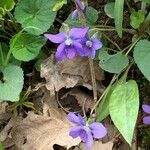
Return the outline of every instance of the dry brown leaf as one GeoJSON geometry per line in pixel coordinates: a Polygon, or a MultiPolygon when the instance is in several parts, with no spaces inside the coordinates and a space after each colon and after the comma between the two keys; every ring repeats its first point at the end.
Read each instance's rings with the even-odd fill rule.
{"type": "Polygon", "coordinates": [[[61,98],[64,104],[64,98],[67,98],[67,96],[74,96],[76,99],[79,105],[82,107],[84,106],[85,111],[87,111],[93,107],[94,105],[93,97],[91,96],[90,96],[84,92],[76,88],[75,88],[71,90],[62,97],[61,98]]]}
{"type": "MultiPolygon", "coordinates": [[[[91,149],[88,150],[112,150],[113,146],[113,142],[112,141],[105,143],[100,142],[102,141],[94,141],[94,143],[91,149]]],[[[81,143],[80,146],[80,150],[87,150],[87,148],[86,148],[84,143],[81,143]]]]}
{"type": "Polygon", "coordinates": [[[57,118],[42,116],[31,113],[28,114],[27,118],[25,118],[22,122],[12,129],[12,133],[11,134],[15,144],[16,144],[19,149],[24,150],[53,150],[53,145],[55,144],[66,147],[67,149],[80,143],[80,139],[71,139],[73,138],[69,136],[69,132],[72,126],[72,125],[64,116],[62,112],[59,114],[63,117],[60,117],[64,120],[57,119],[57,118]]]}
{"type": "MultiPolygon", "coordinates": [[[[78,85],[82,85],[88,87],[86,88],[92,89],[91,80],[90,70],[89,65],[88,58],[85,58],[77,57],[71,60],[66,59],[66,60],[55,62],[54,61],[51,57],[42,64],[41,69],[41,77],[45,78],[46,80],[46,86],[49,91],[50,89],[50,91],[53,95],[55,91],[59,91],[62,88],[71,88],[78,85]]],[[[95,61],[94,65],[95,69],[96,79],[99,80],[99,81],[104,79],[104,75],[103,71],[99,68],[97,63],[95,61]]]]}

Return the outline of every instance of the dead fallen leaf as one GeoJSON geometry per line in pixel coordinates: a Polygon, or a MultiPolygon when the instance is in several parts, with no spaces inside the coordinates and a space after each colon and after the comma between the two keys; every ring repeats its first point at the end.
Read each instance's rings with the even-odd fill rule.
{"type": "MultiPolygon", "coordinates": [[[[48,59],[42,64],[41,69],[41,77],[46,79],[46,86],[49,91],[50,89],[51,94],[54,94],[56,90],[57,91],[58,91],[62,88],[70,88],[74,87],[78,85],[82,85],[88,87],[86,88],[92,89],[91,78],[89,65],[88,58],[85,58],[77,57],[71,60],[66,59],[66,60],[55,62],[54,61],[52,57],[51,57],[48,59]]],[[[94,62],[96,80],[100,81],[104,79],[104,74],[102,70],[101,70],[96,62],[94,62]]]]}
{"type": "MultiPolygon", "coordinates": [[[[59,115],[63,117],[60,118],[62,119],[58,118],[44,116],[38,115],[31,113],[28,114],[27,118],[26,118],[15,127],[13,128],[11,133],[14,143],[17,145],[18,149],[25,150],[53,150],[53,145],[55,144],[66,147],[67,149],[80,143],[80,139],[79,138],[75,139],[71,139],[73,138],[69,136],[69,132],[72,126],[73,125],[69,122],[68,121],[62,112],[60,112],[59,115]]],[[[58,113],[57,116],[58,117],[58,113]]]]}
{"type": "MultiPolygon", "coordinates": [[[[113,142],[112,141],[106,142],[108,143],[103,143],[100,141],[94,141],[94,143],[91,149],[88,150],[112,150],[113,146],[113,142]]],[[[80,146],[80,150],[87,150],[87,148],[86,148],[84,143],[81,143],[80,146]]]]}
{"type": "Polygon", "coordinates": [[[84,92],[77,88],[75,88],[71,90],[62,97],[61,98],[62,103],[66,103],[64,102],[66,98],[67,99],[68,96],[74,96],[78,103],[81,107],[81,108],[84,107],[85,111],[87,111],[93,107],[94,105],[93,97],[91,96],[90,96],[84,92]]]}

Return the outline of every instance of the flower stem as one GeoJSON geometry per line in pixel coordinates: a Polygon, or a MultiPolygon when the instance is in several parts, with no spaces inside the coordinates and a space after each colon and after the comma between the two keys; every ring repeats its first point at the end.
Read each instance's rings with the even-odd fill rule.
{"type": "Polygon", "coordinates": [[[93,88],[93,92],[94,102],[97,102],[97,88],[95,75],[94,66],[93,59],[89,58],[89,62],[91,75],[92,83],[93,88]]]}

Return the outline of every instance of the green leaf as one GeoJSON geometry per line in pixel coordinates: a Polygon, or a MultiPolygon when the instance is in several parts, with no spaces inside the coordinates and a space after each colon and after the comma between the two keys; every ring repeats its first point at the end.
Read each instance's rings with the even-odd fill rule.
{"type": "Polygon", "coordinates": [[[0,81],[0,100],[14,101],[18,101],[19,100],[19,96],[21,91],[23,87],[23,73],[22,68],[19,67],[14,65],[9,65],[2,71],[3,75],[3,79],[1,80],[0,81]]]}
{"type": "Polygon", "coordinates": [[[86,12],[87,23],[92,24],[96,23],[96,22],[98,19],[98,11],[92,7],[87,7],[86,12]]]}
{"type": "Polygon", "coordinates": [[[142,0],[142,2],[149,3],[150,5],[150,0],[142,0]]]}
{"type": "Polygon", "coordinates": [[[4,148],[1,142],[0,143],[0,150],[4,150],[4,148]]]}
{"type": "Polygon", "coordinates": [[[23,28],[25,28],[25,31],[29,32],[31,34],[37,35],[41,34],[49,29],[49,28],[53,23],[54,20],[56,16],[56,12],[52,11],[52,9],[55,3],[55,0],[20,0],[17,4],[15,11],[15,17],[18,22],[21,23],[23,28]]]}
{"type": "Polygon", "coordinates": [[[109,105],[109,110],[111,118],[113,121],[115,125],[120,132],[128,143],[131,145],[132,140],[138,114],[139,106],[139,94],[138,87],[135,81],[133,80],[131,80],[123,84],[117,86],[111,95],[109,105]]]}
{"type": "Polygon", "coordinates": [[[57,10],[61,9],[61,7],[65,4],[67,4],[67,0],[57,0],[58,2],[57,1],[54,7],[53,6],[53,11],[59,11],[57,10]]]}
{"type": "Polygon", "coordinates": [[[133,11],[130,17],[130,25],[135,29],[139,28],[140,24],[143,23],[144,19],[145,19],[145,15],[143,11],[137,11],[139,12],[133,11]]]}
{"type": "Polygon", "coordinates": [[[149,70],[150,66],[150,62],[149,64],[150,56],[150,41],[146,40],[140,40],[136,45],[134,49],[134,56],[135,62],[139,68],[146,78],[150,81],[150,68],[149,70]]]}
{"type": "Polygon", "coordinates": [[[14,7],[15,3],[14,0],[0,0],[0,7],[7,11],[11,11],[14,7]]]}
{"type": "Polygon", "coordinates": [[[120,73],[129,63],[128,57],[119,52],[119,53],[112,55],[110,55],[106,52],[108,51],[101,51],[99,54],[99,60],[100,58],[99,66],[104,70],[111,73],[120,73]]]}
{"type": "Polygon", "coordinates": [[[106,97],[103,98],[102,101],[96,109],[96,115],[97,113],[96,118],[97,116],[96,120],[100,122],[104,119],[109,115],[109,103],[110,97],[115,87],[115,85],[112,85],[109,90],[109,91],[106,96],[106,97]]]}
{"type": "Polygon", "coordinates": [[[116,30],[120,38],[122,37],[122,30],[123,18],[123,14],[124,0],[115,0],[114,15],[115,20],[115,24],[116,30]]]}
{"type": "Polygon", "coordinates": [[[12,53],[15,58],[22,61],[28,61],[34,59],[39,53],[41,49],[41,48],[45,43],[46,42],[44,38],[39,36],[31,35],[26,33],[22,33],[21,35],[16,38],[18,39],[15,39],[15,36],[17,36],[16,34],[12,39],[10,43],[10,46],[13,42],[14,45],[12,47],[12,53]],[[15,43],[12,41],[15,40],[15,43]]]}
{"type": "Polygon", "coordinates": [[[104,10],[107,16],[111,18],[114,18],[114,9],[115,3],[113,2],[109,2],[111,3],[107,3],[104,8],[104,10]]]}

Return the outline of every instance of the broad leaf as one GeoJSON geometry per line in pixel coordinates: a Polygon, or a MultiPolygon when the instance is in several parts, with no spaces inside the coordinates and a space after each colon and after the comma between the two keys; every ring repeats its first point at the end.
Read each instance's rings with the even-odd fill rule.
{"type": "Polygon", "coordinates": [[[101,51],[99,54],[100,62],[99,64],[102,69],[111,73],[118,73],[122,71],[128,64],[129,62],[128,57],[122,54],[123,53],[119,53],[112,55],[110,55],[106,52],[108,51],[101,51]]]}
{"type": "Polygon", "coordinates": [[[87,23],[90,24],[94,24],[98,19],[98,11],[92,7],[87,7],[86,12],[87,23]]]}
{"type": "Polygon", "coordinates": [[[149,70],[150,66],[150,61],[149,63],[150,59],[150,41],[146,40],[140,40],[136,45],[134,49],[134,56],[135,62],[139,68],[146,78],[150,81],[150,68],[149,70]]]}
{"type": "Polygon", "coordinates": [[[42,34],[42,33],[47,31],[48,29],[52,24],[55,18],[56,14],[56,12],[52,11],[52,9],[55,3],[55,0],[20,0],[17,4],[15,11],[15,17],[18,22],[21,23],[23,28],[25,28],[25,30],[31,34],[33,34],[37,35],[42,34]]]}
{"type": "Polygon", "coordinates": [[[137,29],[140,25],[142,22],[143,24],[144,18],[145,20],[145,15],[143,11],[137,11],[139,12],[133,11],[130,17],[130,24],[133,28],[137,29]]]}
{"type": "Polygon", "coordinates": [[[115,22],[116,30],[120,38],[122,37],[122,30],[123,16],[124,1],[125,0],[115,0],[114,14],[115,22]]]}
{"type": "Polygon", "coordinates": [[[12,39],[10,44],[15,44],[12,47],[12,53],[15,58],[22,61],[28,61],[34,59],[39,53],[41,49],[41,48],[45,43],[46,42],[44,38],[39,36],[31,35],[26,33],[22,33],[21,35],[17,37],[17,40],[14,36],[12,39]],[[12,41],[15,40],[15,43],[12,41]]]}
{"type": "Polygon", "coordinates": [[[109,2],[111,3],[107,3],[104,8],[104,10],[107,16],[111,18],[114,18],[114,9],[115,3],[113,2],[109,2]]]}
{"type": "Polygon", "coordinates": [[[110,97],[109,108],[110,115],[115,125],[128,143],[131,145],[132,140],[135,126],[138,114],[139,106],[139,94],[137,85],[135,81],[133,80],[131,80],[123,84],[117,86],[114,90],[110,97]]]}
{"type": "Polygon", "coordinates": [[[14,101],[18,101],[19,99],[20,92],[22,91],[23,85],[23,72],[21,68],[17,66],[13,65],[9,65],[2,71],[3,75],[3,79],[1,80],[0,81],[0,100],[14,101]]]}

